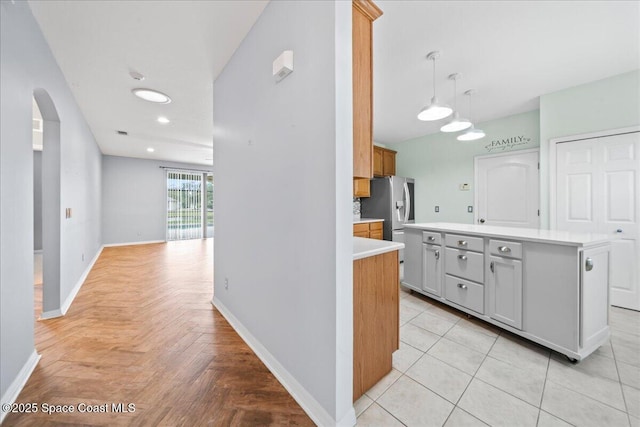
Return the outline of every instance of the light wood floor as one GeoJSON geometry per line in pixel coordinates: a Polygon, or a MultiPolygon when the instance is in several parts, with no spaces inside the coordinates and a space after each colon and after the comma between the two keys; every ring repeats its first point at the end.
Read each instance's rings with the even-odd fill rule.
{"type": "Polygon", "coordinates": [[[115,403],[135,403],[135,413],[78,413],[49,415],[43,414],[8,414],[3,426],[44,425],[147,425],[188,426],[205,425],[228,426],[286,425],[291,426],[314,424],[305,413],[211,304],[213,275],[213,241],[209,239],[124,247],[105,248],[68,312],[63,318],[36,322],[36,348],[42,358],[16,402],[34,402],[55,405],[99,405],[115,403]]]}

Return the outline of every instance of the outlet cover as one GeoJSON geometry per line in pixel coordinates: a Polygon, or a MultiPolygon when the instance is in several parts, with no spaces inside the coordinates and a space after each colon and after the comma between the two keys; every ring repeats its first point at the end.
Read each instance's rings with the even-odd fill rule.
{"type": "Polygon", "coordinates": [[[440,210],[440,207],[439,206],[435,206],[435,211],[437,214],[440,210]]]}
{"type": "Polygon", "coordinates": [[[468,206],[467,208],[467,212],[469,213],[473,213],[473,206],[468,206]]]}

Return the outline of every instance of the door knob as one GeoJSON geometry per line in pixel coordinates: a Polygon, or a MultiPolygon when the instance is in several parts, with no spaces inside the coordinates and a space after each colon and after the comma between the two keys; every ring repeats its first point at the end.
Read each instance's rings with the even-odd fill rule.
{"type": "Polygon", "coordinates": [[[482,218],[478,221],[483,224],[484,222],[485,224],[485,219],[483,218],[482,218]]]}

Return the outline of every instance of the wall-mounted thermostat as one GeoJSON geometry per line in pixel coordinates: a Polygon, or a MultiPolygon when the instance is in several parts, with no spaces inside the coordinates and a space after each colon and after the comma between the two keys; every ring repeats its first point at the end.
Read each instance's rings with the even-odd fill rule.
{"type": "Polygon", "coordinates": [[[293,70],[293,51],[289,50],[285,50],[273,63],[273,75],[276,79],[276,83],[280,81],[290,74],[293,70]]]}

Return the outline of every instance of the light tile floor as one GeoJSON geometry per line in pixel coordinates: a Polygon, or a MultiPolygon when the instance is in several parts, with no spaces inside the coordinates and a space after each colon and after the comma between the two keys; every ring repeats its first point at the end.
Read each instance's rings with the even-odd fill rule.
{"type": "Polygon", "coordinates": [[[393,354],[393,370],[355,403],[359,426],[508,426],[549,426],[640,427],[640,312],[612,307],[610,320],[612,335],[610,341],[577,365],[570,364],[564,356],[481,321],[467,318],[466,314],[402,288],[400,303],[400,349],[393,354]]]}

